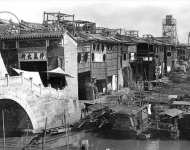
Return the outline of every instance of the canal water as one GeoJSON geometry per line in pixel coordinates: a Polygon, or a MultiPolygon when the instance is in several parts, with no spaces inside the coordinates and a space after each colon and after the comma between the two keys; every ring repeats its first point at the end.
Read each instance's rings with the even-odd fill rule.
{"type": "Polygon", "coordinates": [[[190,141],[180,140],[175,141],[173,140],[140,140],[122,139],[108,139],[97,137],[92,134],[87,134],[85,138],[89,140],[90,147],[93,150],[104,150],[107,148],[109,148],[111,150],[186,150],[190,149],[190,141]]]}
{"type": "MultiPolygon", "coordinates": [[[[89,144],[89,150],[105,150],[109,148],[111,150],[189,150],[190,148],[190,141],[184,140],[146,140],[118,139],[108,138],[110,139],[100,137],[93,133],[87,133],[81,132],[83,133],[78,133],[73,142],[73,145],[78,148],[74,148],[74,150],[79,149],[80,141],[85,139],[88,140],[89,144]]],[[[24,138],[19,137],[15,137],[13,138],[7,138],[6,141],[6,150],[21,150],[24,142],[26,142],[24,138]]],[[[57,149],[61,149],[59,148],[53,148],[62,145],[64,139],[60,137],[57,141],[53,142],[51,146],[46,143],[46,145],[43,150],[48,150],[53,149],[51,150],[57,149]]],[[[0,142],[0,150],[3,150],[3,140],[1,137],[0,142]]],[[[39,145],[39,147],[33,149],[41,149],[41,145],[39,145]]],[[[66,150],[66,146],[61,148],[62,150],[66,150]]],[[[73,150],[72,146],[71,148],[70,146],[69,150],[73,150]]],[[[70,141],[72,141],[72,137],[70,137],[70,141]]]]}

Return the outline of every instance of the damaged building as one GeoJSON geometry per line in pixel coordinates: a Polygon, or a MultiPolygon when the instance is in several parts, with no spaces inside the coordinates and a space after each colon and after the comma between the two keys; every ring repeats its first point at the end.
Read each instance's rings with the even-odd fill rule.
{"type": "Polygon", "coordinates": [[[1,36],[1,53],[5,63],[5,65],[8,71],[9,75],[15,75],[15,71],[11,68],[16,68],[27,71],[39,72],[42,82],[44,86],[50,86],[56,89],[62,89],[65,87],[70,88],[70,96],[74,97],[78,99],[78,90],[77,61],[77,44],[75,40],[69,33],[65,31],[66,32],[39,32],[16,34],[7,35],[1,36]],[[60,75],[56,75],[46,72],[58,68],[60,68],[66,72],[64,73],[72,76],[72,78],[65,76],[60,75]]]}
{"type": "Polygon", "coordinates": [[[112,29],[96,27],[96,23],[83,20],[76,20],[74,15],[65,14],[60,12],[54,13],[48,12],[44,12],[43,20],[42,24],[23,21],[20,22],[20,26],[15,29],[12,27],[11,32],[7,31],[1,35],[1,53],[10,76],[16,73],[10,68],[17,68],[23,70],[40,72],[43,84],[46,86],[50,85],[57,89],[62,89],[69,86],[71,95],[81,100],[92,99],[96,98],[92,92],[97,92],[97,95],[107,94],[111,91],[120,89],[124,87],[130,87],[134,83],[138,81],[148,81],[155,80],[156,76],[161,77],[171,71],[172,68],[175,63],[177,55],[175,45],[172,44],[160,38],[154,37],[139,37],[137,31],[128,31],[124,32],[120,29],[112,29]],[[59,67],[67,74],[73,76],[73,78],[61,77],[46,72],[59,67]],[[96,91],[91,87],[96,85],[96,91]]]}

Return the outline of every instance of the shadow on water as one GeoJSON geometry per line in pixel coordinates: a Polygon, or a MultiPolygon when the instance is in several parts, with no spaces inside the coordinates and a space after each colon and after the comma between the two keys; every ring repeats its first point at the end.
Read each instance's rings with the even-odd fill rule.
{"type": "Polygon", "coordinates": [[[99,130],[97,131],[98,130],[92,132],[92,134],[98,138],[105,139],[121,140],[130,139],[135,139],[136,137],[136,136],[135,132],[131,131],[130,132],[122,131],[106,130],[99,130]]]}
{"type": "MultiPolygon", "coordinates": [[[[190,146],[190,141],[178,140],[139,140],[120,137],[114,135],[108,134],[110,135],[104,135],[105,132],[98,132],[100,133],[94,132],[80,132],[75,134],[77,134],[77,135],[73,137],[74,139],[72,140],[72,136],[70,136],[70,141],[74,144],[75,150],[77,146],[79,148],[80,141],[86,139],[89,141],[89,150],[106,150],[106,148],[110,148],[110,150],[188,150],[190,146]]],[[[15,150],[19,149],[21,150],[21,148],[25,142],[26,139],[19,137],[16,137],[12,138],[7,138],[6,141],[6,150],[13,150],[13,146],[15,150]]],[[[56,138],[51,137],[50,140],[48,136],[46,139],[46,148],[48,149],[51,147],[58,147],[55,149],[67,149],[63,146],[64,136],[60,135],[55,137],[58,137],[56,138]],[[52,138],[54,139],[56,140],[52,140],[52,138]],[[51,144],[51,146],[49,145],[47,144],[51,144]]],[[[0,138],[0,150],[3,150],[3,140],[4,139],[0,138]]],[[[37,148],[41,148],[41,144],[40,146],[37,148]]],[[[70,150],[74,149],[70,147],[70,150]]]]}

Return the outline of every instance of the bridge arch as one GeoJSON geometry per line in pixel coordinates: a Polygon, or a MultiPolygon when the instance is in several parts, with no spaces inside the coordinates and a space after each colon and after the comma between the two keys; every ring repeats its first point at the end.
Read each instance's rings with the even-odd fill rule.
{"type": "MultiPolygon", "coordinates": [[[[26,100],[23,100],[16,97],[12,97],[9,95],[0,95],[0,110],[4,109],[5,119],[5,125],[8,135],[8,132],[13,132],[21,131],[25,129],[30,129],[34,130],[37,129],[37,122],[34,111],[29,106],[26,100]]],[[[2,126],[2,115],[1,115],[0,116],[0,126],[2,126]]],[[[2,129],[1,127],[0,130],[2,129]]],[[[0,115],[1,113],[0,111],[0,115]]]]}

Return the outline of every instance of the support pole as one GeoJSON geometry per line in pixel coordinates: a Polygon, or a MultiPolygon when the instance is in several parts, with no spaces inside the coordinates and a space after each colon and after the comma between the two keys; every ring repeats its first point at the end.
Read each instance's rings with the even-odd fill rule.
{"type": "Polygon", "coordinates": [[[68,129],[67,124],[69,123],[67,123],[66,110],[64,110],[64,122],[65,126],[66,140],[66,144],[67,150],[69,150],[69,142],[68,129]]]}
{"type": "Polygon", "coordinates": [[[4,110],[2,108],[2,114],[3,126],[3,150],[5,150],[5,129],[4,116],[4,110]]]}
{"type": "Polygon", "coordinates": [[[7,74],[5,74],[6,80],[6,84],[8,87],[9,83],[9,75],[7,74]]]}
{"type": "Polygon", "coordinates": [[[40,96],[42,93],[42,86],[43,85],[39,84],[40,90],[40,96]]]}
{"type": "Polygon", "coordinates": [[[20,72],[21,82],[22,85],[23,83],[23,72],[20,72]]]}
{"type": "Polygon", "coordinates": [[[46,116],[45,125],[45,126],[42,139],[43,140],[42,143],[42,150],[44,150],[45,140],[46,133],[47,123],[47,118],[46,116]]]}
{"type": "Polygon", "coordinates": [[[31,77],[29,78],[31,86],[30,84],[31,87],[31,91],[32,90],[33,80],[33,78],[31,77]]]}

